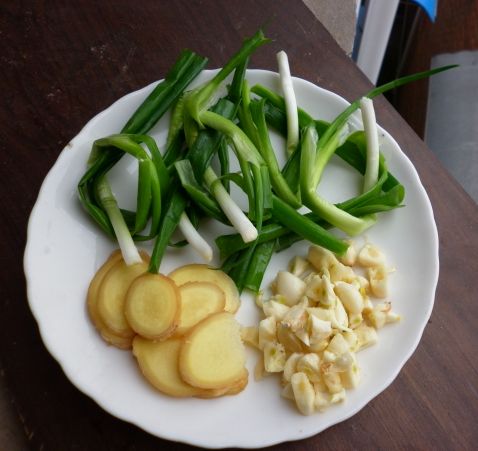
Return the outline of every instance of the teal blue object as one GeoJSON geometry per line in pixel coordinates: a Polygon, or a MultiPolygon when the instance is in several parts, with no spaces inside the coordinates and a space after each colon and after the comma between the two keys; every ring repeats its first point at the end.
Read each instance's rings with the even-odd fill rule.
{"type": "Polygon", "coordinates": [[[437,6],[438,0],[413,0],[414,2],[424,9],[431,21],[434,22],[436,18],[437,10],[437,6]]]}

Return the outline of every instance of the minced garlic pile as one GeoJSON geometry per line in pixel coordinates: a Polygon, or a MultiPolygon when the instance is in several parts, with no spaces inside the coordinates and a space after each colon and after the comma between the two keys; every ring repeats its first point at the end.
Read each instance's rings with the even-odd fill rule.
{"type": "Polygon", "coordinates": [[[387,323],[399,321],[400,317],[391,311],[391,302],[376,300],[388,298],[387,279],[391,270],[386,267],[385,256],[378,248],[366,243],[358,253],[352,241],[346,254],[339,259],[331,252],[317,246],[310,247],[307,258],[295,257],[290,264],[289,271],[280,271],[272,284],[273,296],[268,300],[258,299],[258,304],[263,310],[265,317],[257,326],[243,328],[242,337],[245,342],[259,349],[262,353],[255,371],[256,380],[270,373],[282,373],[282,396],[294,400],[301,414],[308,415],[345,399],[347,389],[356,387],[360,379],[360,372],[355,353],[377,342],[377,330],[387,323]]]}

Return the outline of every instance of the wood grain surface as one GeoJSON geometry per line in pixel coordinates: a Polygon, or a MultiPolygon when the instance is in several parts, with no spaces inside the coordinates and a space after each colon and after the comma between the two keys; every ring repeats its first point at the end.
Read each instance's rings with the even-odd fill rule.
{"type": "MultiPolygon", "coordinates": [[[[15,440],[7,434],[0,438],[0,449],[12,451],[28,449],[47,451],[82,450],[185,450],[192,447],[161,440],[109,415],[68,381],[57,362],[46,351],[27,303],[22,263],[28,219],[42,181],[61,150],[89,119],[121,96],[162,77],[182,48],[189,47],[210,57],[209,67],[221,66],[243,38],[265,24],[273,44],[259,50],[252,60],[251,67],[275,69],[275,51],[286,49],[294,74],[332,90],[351,100],[370,89],[369,83],[302,3],[298,0],[186,1],[149,0],[20,1],[7,1],[0,3],[1,64],[0,83],[2,98],[0,105],[0,173],[1,237],[0,356],[10,401],[0,407],[3,415],[22,423],[17,432],[25,431],[25,437],[15,440]]],[[[396,139],[415,165],[432,201],[439,231],[441,270],[434,311],[419,347],[392,385],[354,417],[310,439],[272,447],[278,450],[406,450],[432,450],[475,449],[478,438],[478,366],[476,357],[478,305],[476,294],[478,290],[478,209],[399,115],[383,98],[376,102],[378,120],[396,139]]]]}

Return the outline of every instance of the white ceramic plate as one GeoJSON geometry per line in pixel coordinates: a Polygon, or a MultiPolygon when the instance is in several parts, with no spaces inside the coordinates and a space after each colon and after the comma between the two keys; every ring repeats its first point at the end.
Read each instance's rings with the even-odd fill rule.
{"type": "MultiPolygon", "coordinates": [[[[356,413],[390,384],[416,348],[432,309],[438,274],[438,239],[430,202],[413,166],[390,135],[382,130],[382,147],[391,171],[406,187],[406,207],[382,215],[378,224],[357,241],[369,240],[383,249],[389,261],[397,270],[391,278],[391,299],[395,311],[404,316],[402,322],[387,326],[380,331],[379,344],[358,354],[363,380],[357,389],[348,391],[346,402],[306,418],[299,414],[291,403],[280,397],[279,379],[272,377],[257,383],[251,377],[247,388],[237,396],[211,400],[169,398],[155,391],[142,377],[131,354],[106,345],[100,338],[88,318],[85,306],[87,287],[94,273],[115,247],[86,216],[77,199],[76,184],[83,173],[93,139],[117,132],[153,87],[151,85],[124,97],[91,120],[63,151],[44,182],[29,222],[28,239],[24,261],[30,307],[38,323],[43,340],[70,380],[108,412],[159,437],[210,448],[233,447],[255,448],[312,436],[356,413]]],[[[331,121],[348,103],[338,96],[299,79],[294,81],[298,104],[315,117],[331,121]]],[[[360,183],[353,171],[338,159],[328,165],[320,190],[332,201],[339,201],[356,194],[360,183]]],[[[135,164],[125,157],[112,174],[112,184],[123,206],[134,206],[135,181],[119,176],[124,171],[135,173],[135,164]]],[[[264,279],[265,285],[271,281],[278,270],[285,268],[292,255],[305,255],[307,243],[299,243],[288,250],[274,256],[264,279]]],[[[168,251],[161,270],[167,272],[182,264],[201,261],[190,249],[168,251]]],[[[251,296],[245,294],[238,317],[243,325],[254,325],[259,317],[251,296]]],[[[261,83],[278,90],[277,75],[267,71],[249,70],[248,77],[250,84],[261,83]]],[[[168,118],[164,117],[152,132],[160,146],[165,142],[168,118]]],[[[210,241],[223,229],[210,221],[201,228],[210,241]]],[[[257,358],[254,351],[249,351],[248,365],[251,375],[257,358]]],[[[212,75],[206,70],[196,82],[200,83],[212,75]]],[[[282,141],[274,137],[282,155],[282,141]]]]}

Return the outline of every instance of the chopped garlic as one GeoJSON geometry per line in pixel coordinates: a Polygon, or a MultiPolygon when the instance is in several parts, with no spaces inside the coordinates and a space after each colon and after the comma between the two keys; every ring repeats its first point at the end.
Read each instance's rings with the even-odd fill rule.
{"type": "Polygon", "coordinates": [[[259,297],[257,303],[262,309],[266,318],[260,322],[258,328],[243,328],[242,333],[244,341],[263,350],[254,372],[256,380],[270,373],[280,373],[283,387],[281,396],[295,401],[300,412],[307,415],[345,400],[346,389],[356,388],[360,380],[360,372],[355,353],[378,342],[377,329],[388,323],[398,321],[400,316],[391,311],[391,302],[373,303],[369,296],[376,298],[386,294],[387,271],[384,266],[385,256],[374,246],[367,244],[358,254],[352,249],[339,260],[329,251],[313,245],[309,250],[308,261],[300,257],[293,258],[289,266],[290,271],[280,271],[273,283],[274,296],[267,301],[259,297]],[[350,265],[358,263],[366,268],[368,279],[357,273],[350,265]]]}
{"type": "Polygon", "coordinates": [[[274,317],[269,317],[264,319],[259,323],[258,336],[258,343],[260,349],[264,349],[264,346],[268,343],[277,341],[277,325],[274,317]]]}
{"type": "Polygon", "coordinates": [[[375,306],[372,311],[367,314],[367,318],[371,325],[377,329],[382,328],[387,322],[387,316],[391,309],[391,302],[383,302],[385,303],[380,303],[375,306]]]}
{"type": "Polygon", "coordinates": [[[307,327],[304,327],[304,328],[297,330],[294,332],[297,338],[299,338],[299,340],[307,346],[310,346],[310,339],[307,327]]]}
{"type": "Polygon", "coordinates": [[[348,330],[349,324],[348,317],[345,309],[342,303],[339,299],[336,299],[336,301],[334,311],[335,316],[336,324],[332,324],[335,326],[333,327],[343,328],[347,328],[348,330]]]}
{"type": "Polygon", "coordinates": [[[342,335],[347,342],[349,346],[350,351],[355,352],[358,348],[358,339],[357,334],[353,331],[344,331],[343,330],[342,335]]]}
{"type": "Polygon", "coordinates": [[[309,315],[308,322],[309,320],[310,343],[316,344],[323,341],[331,335],[332,333],[331,321],[325,321],[313,315],[309,315]]]}
{"type": "Polygon", "coordinates": [[[394,312],[391,311],[387,313],[386,322],[387,324],[397,322],[401,320],[401,316],[397,314],[394,312]]]}
{"type": "Polygon", "coordinates": [[[336,297],[330,278],[326,275],[318,276],[313,277],[311,281],[307,283],[307,286],[305,294],[309,298],[325,307],[329,307],[333,305],[335,301],[336,297]]]}
{"type": "Polygon", "coordinates": [[[342,281],[340,281],[335,284],[335,292],[346,309],[350,313],[355,314],[360,313],[363,309],[363,299],[358,288],[354,284],[350,284],[342,281]]]}
{"type": "Polygon", "coordinates": [[[341,390],[331,395],[330,402],[332,404],[334,404],[345,401],[346,395],[345,389],[342,388],[341,390]]]}
{"type": "Polygon", "coordinates": [[[364,296],[363,299],[364,304],[362,313],[367,313],[371,311],[374,307],[372,302],[368,296],[364,296]]]}
{"type": "Polygon", "coordinates": [[[329,340],[325,339],[321,341],[316,343],[311,343],[308,347],[309,350],[316,353],[319,353],[325,350],[328,345],[328,341],[329,340]]]}
{"type": "Polygon", "coordinates": [[[388,295],[388,285],[387,287],[388,272],[384,266],[376,266],[368,268],[367,272],[370,284],[370,290],[373,295],[378,298],[386,298],[388,295]]]}
{"type": "Polygon", "coordinates": [[[361,313],[354,313],[349,315],[349,326],[351,329],[355,329],[361,325],[363,321],[363,317],[361,313]]]}
{"type": "Polygon", "coordinates": [[[288,312],[289,308],[288,306],[280,303],[271,299],[271,300],[263,302],[263,311],[266,317],[274,317],[278,321],[282,320],[287,312],[288,312]]]}
{"type": "Polygon", "coordinates": [[[298,256],[297,256],[293,258],[289,264],[289,271],[294,275],[302,278],[305,274],[311,270],[311,268],[309,262],[303,258],[298,256]]]}
{"type": "Polygon", "coordinates": [[[349,245],[344,255],[338,257],[338,260],[345,265],[349,266],[353,266],[355,264],[357,256],[357,251],[354,244],[352,240],[346,240],[346,241],[349,245]]]}
{"type": "Polygon", "coordinates": [[[291,380],[291,384],[296,404],[300,412],[305,415],[310,415],[314,412],[315,402],[315,394],[313,386],[304,373],[298,372],[292,376],[291,380]]]}
{"type": "Polygon", "coordinates": [[[306,309],[309,315],[317,318],[323,321],[332,322],[336,319],[335,318],[333,310],[320,307],[310,307],[306,309]]]}
{"type": "Polygon", "coordinates": [[[356,388],[360,381],[360,370],[357,364],[355,356],[353,354],[349,354],[351,358],[351,363],[346,370],[340,373],[341,381],[344,387],[348,389],[356,388]]]}
{"type": "Polygon", "coordinates": [[[303,348],[302,342],[299,339],[290,328],[289,326],[281,322],[277,324],[277,338],[285,347],[289,352],[302,352],[303,348]]]}
{"type": "Polygon", "coordinates": [[[314,382],[318,382],[321,380],[320,367],[321,362],[320,361],[320,357],[315,353],[309,353],[302,356],[297,362],[296,367],[298,372],[302,372],[307,375],[309,381],[314,382]]]}
{"type": "Polygon", "coordinates": [[[351,352],[347,352],[337,357],[334,363],[334,369],[338,372],[344,372],[349,370],[353,364],[354,362],[354,356],[351,352]]]}
{"type": "Polygon", "coordinates": [[[365,297],[368,293],[370,289],[370,283],[368,279],[367,278],[360,275],[357,275],[353,283],[357,285],[363,297],[365,297]]]}
{"type": "Polygon", "coordinates": [[[287,383],[283,388],[281,395],[283,398],[288,399],[294,401],[294,395],[291,383],[287,383]]]}
{"type": "Polygon", "coordinates": [[[333,265],[339,263],[335,255],[330,251],[318,246],[310,246],[307,258],[310,263],[320,272],[328,268],[333,265]]]}
{"type": "Polygon", "coordinates": [[[301,303],[290,308],[284,316],[281,322],[283,324],[290,328],[293,332],[297,332],[299,330],[307,328],[307,316],[306,307],[301,303]]]}
{"type": "Polygon", "coordinates": [[[370,244],[366,244],[360,251],[358,255],[358,263],[364,267],[381,266],[385,264],[385,257],[379,248],[375,246],[370,244]]]}
{"type": "Polygon", "coordinates": [[[304,281],[298,277],[287,271],[279,271],[276,278],[275,285],[275,289],[276,293],[284,297],[286,305],[292,306],[298,303],[301,299],[304,294],[306,289],[306,285],[304,281]]]}
{"type": "Polygon", "coordinates": [[[304,354],[303,353],[299,353],[293,352],[286,361],[284,366],[283,375],[283,380],[290,382],[292,376],[296,371],[297,373],[297,362],[301,359],[304,354]]]}
{"type": "Polygon", "coordinates": [[[357,337],[358,343],[358,349],[356,350],[361,350],[372,345],[376,344],[378,341],[378,336],[376,330],[372,327],[364,325],[366,324],[361,324],[358,328],[354,330],[357,337]]]}
{"type": "Polygon", "coordinates": [[[338,393],[342,391],[343,389],[342,383],[341,381],[340,374],[337,372],[331,371],[327,371],[322,373],[324,382],[327,387],[328,391],[332,394],[338,393]]]}
{"type": "Polygon", "coordinates": [[[336,282],[341,281],[350,283],[353,282],[356,277],[355,273],[352,268],[341,263],[337,261],[337,263],[329,267],[330,280],[335,283],[336,282]]]}
{"type": "Polygon", "coordinates": [[[250,345],[256,348],[259,348],[259,334],[258,327],[252,326],[248,327],[242,327],[241,330],[241,337],[244,342],[245,343],[250,345]]]}
{"type": "Polygon", "coordinates": [[[256,305],[260,308],[262,308],[263,304],[263,297],[264,295],[262,290],[258,292],[255,297],[255,301],[256,305]]]}
{"type": "Polygon", "coordinates": [[[266,371],[270,373],[279,372],[283,372],[286,361],[286,352],[284,347],[281,343],[275,342],[269,342],[265,344],[263,351],[264,355],[264,366],[266,371]]]}
{"type": "Polygon", "coordinates": [[[335,362],[336,358],[337,360],[337,355],[334,353],[326,349],[325,349],[323,353],[323,356],[324,362],[329,363],[335,362]]]}
{"type": "Polygon", "coordinates": [[[319,390],[315,390],[315,405],[316,409],[320,411],[324,411],[330,404],[330,396],[325,390],[323,391],[319,390]]]}
{"type": "Polygon", "coordinates": [[[340,356],[345,353],[349,352],[349,345],[345,338],[344,338],[342,334],[339,333],[334,336],[329,343],[327,350],[328,351],[336,355],[336,356],[340,356]]]}

